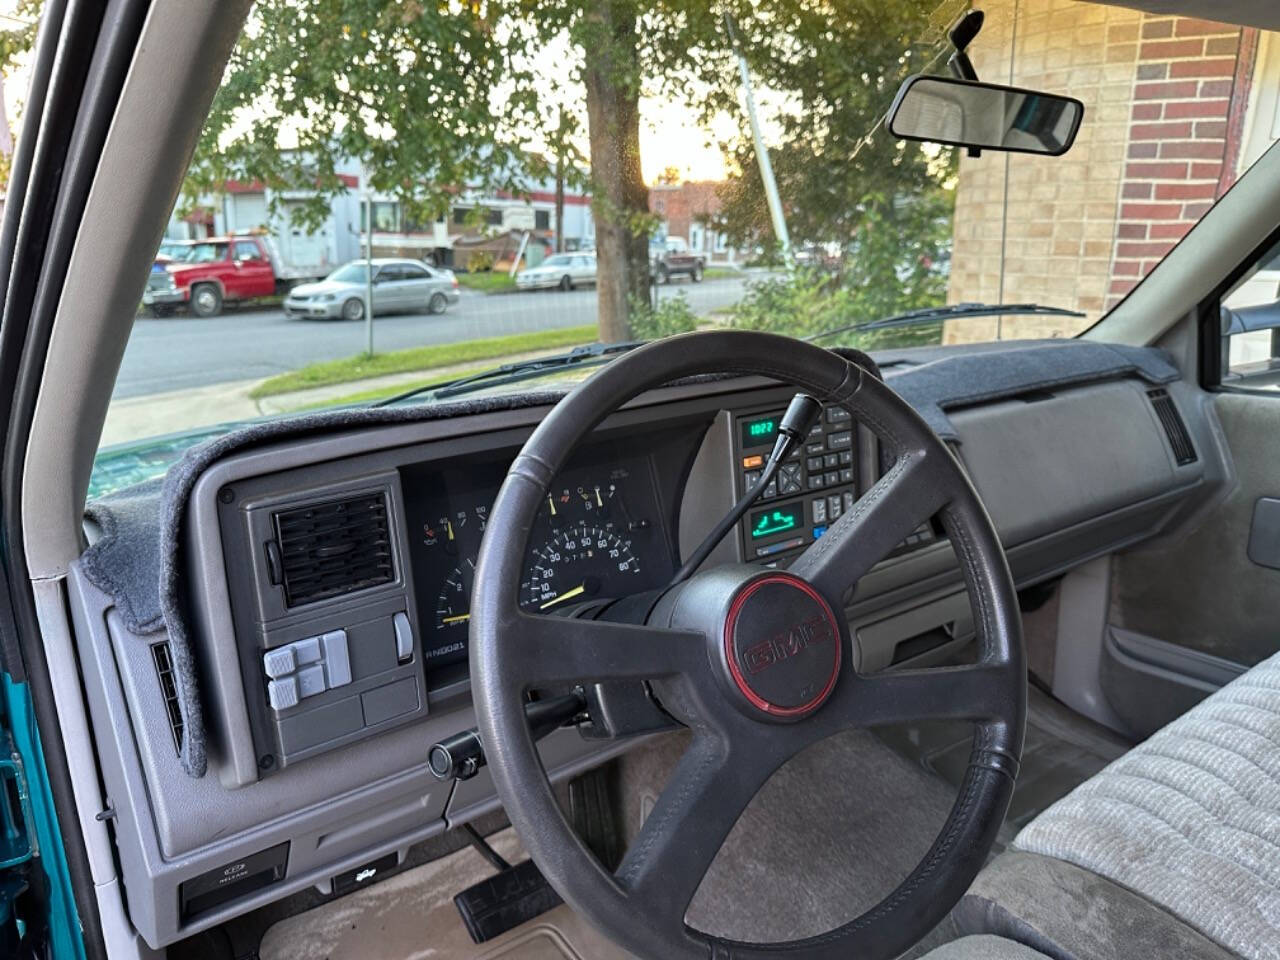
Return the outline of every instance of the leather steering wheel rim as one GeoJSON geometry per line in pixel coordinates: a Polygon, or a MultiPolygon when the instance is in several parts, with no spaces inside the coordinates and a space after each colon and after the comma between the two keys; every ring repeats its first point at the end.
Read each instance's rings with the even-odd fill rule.
{"type": "Polygon", "coordinates": [[[1021,754],[1026,705],[1024,652],[1015,590],[995,528],[957,460],[913,409],[864,369],[822,348],[764,332],[726,331],[689,334],[657,341],[617,358],[565,397],[539,425],[513,463],[493,507],[479,556],[470,621],[470,669],[476,713],[492,776],[509,818],[542,872],[567,902],[619,944],[637,955],[665,960],[784,957],[802,960],[893,957],[920,939],[957,901],[984,863],[1008,808],[1021,754]],[[882,478],[782,575],[745,566],[698,574],[659,605],[646,624],[631,625],[526,614],[519,609],[519,588],[529,534],[552,481],[581,441],[608,415],[645,391],[680,378],[709,373],[757,374],[799,387],[825,403],[840,403],[875,433],[893,460],[882,478]],[[752,944],[718,938],[687,926],[683,912],[738,814],[772,772],[801,749],[843,729],[930,719],[973,719],[974,748],[952,811],[928,853],[911,874],[875,907],[829,933],[784,943],[752,944]],[[834,617],[833,688],[793,716],[766,715],[738,694],[751,694],[725,670],[734,659],[727,617],[765,577],[801,606],[803,591],[822,598],[806,608],[819,623],[823,609],[841,611],[844,592],[924,520],[939,516],[956,553],[974,614],[979,654],[975,665],[861,674],[855,668],[844,616],[834,617]],[[597,680],[649,680],[664,706],[695,732],[692,743],[617,872],[608,872],[573,832],[557,803],[523,714],[527,690],[597,680]]]}

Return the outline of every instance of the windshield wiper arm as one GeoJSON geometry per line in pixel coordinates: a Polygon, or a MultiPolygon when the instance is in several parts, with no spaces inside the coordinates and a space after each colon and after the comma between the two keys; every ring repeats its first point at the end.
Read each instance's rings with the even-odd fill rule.
{"type": "Polygon", "coordinates": [[[850,332],[860,332],[911,326],[952,318],[1009,315],[1051,315],[1081,318],[1087,315],[1082,312],[1032,303],[1006,304],[961,303],[942,307],[925,308],[885,318],[845,325],[818,333],[805,338],[811,342],[850,332]]]}
{"type": "Polygon", "coordinates": [[[423,395],[442,398],[459,395],[491,383],[509,383],[540,376],[549,371],[601,360],[615,354],[626,352],[642,345],[644,341],[628,341],[608,344],[598,343],[577,347],[567,353],[509,363],[441,383],[417,387],[373,404],[375,406],[388,406],[423,395]]]}

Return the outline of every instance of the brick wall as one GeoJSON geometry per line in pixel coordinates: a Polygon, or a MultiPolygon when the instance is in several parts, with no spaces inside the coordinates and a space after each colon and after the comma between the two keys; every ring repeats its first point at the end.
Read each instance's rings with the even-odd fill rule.
{"type": "MultiPolygon", "coordinates": [[[[971,50],[979,76],[988,81],[1069,93],[1085,103],[1085,118],[1072,151],[1059,158],[986,152],[979,158],[962,157],[957,192],[950,302],[1038,302],[1080,310],[1095,318],[1105,306],[1118,198],[1125,167],[1131,90],[1138,50],[1141,14],[1120,8],[1062,0],[991,0],[983,5],[987,23],[971,50]]],[[[949,343],[1016,336],[1045,337],[1073,335],[1083,321],[1054,317],[960,319],[947,324],[943,338],[949,343]]]]}
{"type": "Polygon", "coordinates": [[[943,338],[948,342],[1018,337],[1070,336],[1094,322],[1148,272],[1232,181],[1256,39],[1252,31],[1186,18],[1160,17],[1070,0],[991,0],[983,5],[988,21],[972,50],[979,75],[986,80],[1067,93],[1085,102],[1085,119],[1075,146],[1062,158],[986,153],[978,159],[962,157],[957,188],[955,239],[949,301],[1038,302],[1080,310],[1085,318],[986,318],[948,322],[943,338]]]}
{"type": "Polygon", "coordinates": [[[1187,18],[1145,17],[1141,27],[1141,40],[1133,90],[1130,136],[1107,302],[1112,307],[1175,245],[1233,181],[1241,111],[1232,116],[1232,103],[1245,103],[1256,34],[1225,25],[1187,18]]]}

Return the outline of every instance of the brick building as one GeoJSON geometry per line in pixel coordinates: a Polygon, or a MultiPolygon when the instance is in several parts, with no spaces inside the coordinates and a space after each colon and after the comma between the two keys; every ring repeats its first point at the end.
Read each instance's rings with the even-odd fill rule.
{"type": "Polygon", "coordinates": [[[731,248],[725,235],[715,230],[712,225],[713,219],[720,209],[718,189],[722,184],[718,181],[693,181],[677,184],[656,184],[649,189],[650,211],[663,219],[663,225],[659,232],[665,237],[680,237],[686,241],[691,251],[703,254],[709,261],[733,263],[744,258],[742,252],[731,248]]]}
{"type": "Polygon", "coordinates": [[[1039,302],[1082,310],[1087,318],[978,318],[948,323],[944,338],[949,342],[1017,337],[1070,336],[1094,321],[1136,285],[1235,180],[1280,134],[1280,38],[1251,29],[1066,0],[988,0],[983,32],[970,51],[981,79],[1066,93],[1084,101],[1086,114],[1075,147],[1060,159],[988,152],[978,158],[962,157],[957,190],[949,301],[1039,302]]]}

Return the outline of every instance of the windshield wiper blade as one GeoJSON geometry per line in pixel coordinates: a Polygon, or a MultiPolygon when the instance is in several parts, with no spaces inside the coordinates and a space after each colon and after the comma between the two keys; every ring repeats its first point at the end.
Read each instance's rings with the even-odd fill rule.
{"type": "Polygon", "coordinates": [[[811,342],[850,332],[861,332],[912,326],[951,318],[1008,315],[1051,315],[1081,318],[1087,316],[1083,312],[1032,303],[1006,304],[986,304],[968,302],[941,307],[925,308],[885,318],[845,325],[818,333],[805,338],[811,342]]]}
{"type": "Polygon", "coordinates": [[[628,341],[608,344],[598,343],[577,347],[567,353],[509,363],[441,383],[418,387],[377,402],[372,406],[387,406],[420,396],[443,398],[460,395],[490,384],[515,382],[540,376],[550,371],[603,360],[615,354],[623,353],[643,345],[644,341],[628,341]]]}

